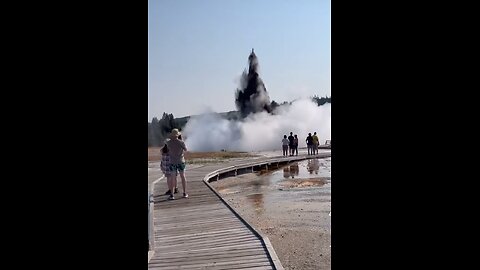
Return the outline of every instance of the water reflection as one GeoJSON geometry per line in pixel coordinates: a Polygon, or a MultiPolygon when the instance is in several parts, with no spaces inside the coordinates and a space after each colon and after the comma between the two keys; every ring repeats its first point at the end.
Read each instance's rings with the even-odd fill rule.
{"type": "Polygon", "coordinates": [[[258,213],[263,211],[264,209],[264,197],[263,193],[254,193],[256,194],[251,194],[247,196],[248,199],[253,206],[254,210],[258,213]]]}
{"type": "Polygon", "coordinates": [[[248,186],[252,187],[252,188],[254,192],[260,192],[262,187],[264,186],[268,186],[270,183],[269,179],[268,178],[260,177],[256,179],[251,183],[245,183],[249,185],[248,186]]]}
{"type": "Polygon", "coordinates": [[[268,187],[270,184],[270,178],[268,177],[260,177],[251,182],[250,185],[249,185],[254,193],[247,196],[248,199],[257,213],[261,213],[264,209],[264,199],[263,188],[268,187]]]}
{"type": "Polygon", "coordinates": [[[236,180],[231,182],[227,179],[220,181],[222,183],[213,182],[214,187],[223,195],[228,194],[231,196],[241,196],[245,200],[241,201],[252,210],[258,216],[267,214],[271,211],[277,211],[279,200],[283,202],[287,201],[294,202],[300,197],[309,202],[329,201],[330,191],[330,160],[320,159],[312,159],[288,164],[278,169],[272,169],[267,172],[258,171],[254,174],[248,174],[239,176],[236,180]]]}
{"type": "Polygon", "coordinates": [[[284,167],[283,170],[283,174],[284,178],[294,178],[299,175],[299,168],[298,163],[296,163],[289,166],[284,167]]]}
{"type": "Polygon", "coordinates": [[[318,175],[319,170],[320,166],[319,160],[317,159],[309,159],[307,163],[307,169],[311,175],[312,174],[314,173],[318,175]]]}

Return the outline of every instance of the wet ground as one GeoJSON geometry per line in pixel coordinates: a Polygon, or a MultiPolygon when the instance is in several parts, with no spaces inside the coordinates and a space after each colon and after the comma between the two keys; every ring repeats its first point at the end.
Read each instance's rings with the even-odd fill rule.
{"type": "MultiPolygon", "coordinates": [[[[150,191],[150,185],[156,180],[164,176],[160,169],[160,161],[154,159],[153,157],[152,160],[148,162],[148,188],[150,191]]],[[[249,160],[249,161],[263,157],[281,157],[282,153],[281,149],[276,151],[269,151],[253,152],[249,153],[254,157],[240,158],[233,158],[225,159],[221,161],[217,162],[218,163],[226,162],[236,160],[249,160]]],[[[197,159],[194,164],[187,162],[187,169],[191,170],[202,166],[206,164],[213,164],[209,161],[204,163],[197,159]]],[[[303,148],[298,150],[299,154],[306,154],[307,150],[303,148]]],[[[319,153],[330,152],[330,150],[319,149],[319,153]]],[[[154,156],[158,154],[151,150],[152,153],[149,152],[149,155],[154,156]]],[[[167,181],[163,179],[162,181],[167,181]]]]}
{"type": "Polygon", "coordinates": [[[330,269],[331,224],[330,220],[331,202],[330,196],[331,192],[331,158],[324,159],[312,159],[291,164],[274,171],[247,174],[236,177],[226,178],[212,184],[222,195],[245,219],[269,238],[281,262],[285,269],[330,269]]]}

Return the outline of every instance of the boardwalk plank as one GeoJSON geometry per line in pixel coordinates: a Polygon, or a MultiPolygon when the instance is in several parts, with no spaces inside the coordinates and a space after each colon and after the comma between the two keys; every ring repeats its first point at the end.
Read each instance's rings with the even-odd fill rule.
{"type": "Polygon", "coordinates": [[[151,264],[157,266],[168,266],[173,264],[190,265],[196,265],[209,263],[216,262],[214,263],[239,261],[244,262],[253,262],[257,261],[264,262],[268,262],[269,260],[267,255],[264,253],[262,254],[256,254],[240,255],[228,254],[230,255],[223,254],[219,254],[216,256],[205,256],[199,257],[201,256],[196,257],[186,256],[182,258],[179,257],[175,258],[169,258],[161,260],[154,260],[150,261],[151,264]]]}
{"type": "MultiPolygon", "coordinates": [[[[183,253],[187,254],[193,252],[211,252],[220,251],[227,250],[225,251],[232,250],[243,248],[257,248],[262,247],[256,243],[247,243],[245,244],[239,244],[232,246],[219,246],[211,248],[197,248],[193,249],[175,250],[168,250],[159,251],[159,255],[161,253],[165,254],[174,253],[183,253]]],[[[157,250],[155,250],[155,254],[157,254],[157,250]]]]}
{"type": "Polygon", "coordinates": [[[224,242],[239,241],[245,239],[257,239],[257,237],[251,234],[242,234],[240,235],[236,235],[230,236],[226,235],[214,237],[212,236],[206,236],[199,238],[198,238],[191,240],[192,239],[178,240],[166,241],[162,242],[164,246],[169,247],[176,246],[174,245],[179,245],[188,244],[189,246],[193,246],[198,245],[204,243],[214,244],[224,242]]]}
{"type": "Polygon", "coordinates": [[[195,235],[190,235],[190,237],[179,237],[167,239],[155,238],[157,239],[161,240],[161,241],[163,245],[167,245],[171,243],[182,242],[187,241],[191,243],[193,243],[197,241],[214,240],[221,239],[226,239],[227,237],[234,236],[240,237],[241,236],[251,236],[251,233],[247,231],[240,231],[233,234],[231,232],[221,233],[217,233],[217,232],[210,234],[195,235]]]}
{"type": "Polygon", "coordinates": [[[227,257],[237,256],[260,255],[265,255],[265,249],[245,249],[243,250],[224,251],[214,252],[189,253],[181,255],[169,253],[164,256],[162,254],[158,254],[156,257],[151,260],[151,262],[167,260],[183,259],[187,258],[192,259],[199,257],[201,258],[206,257],[210,258],[227,257]]]}
{"type": "Polygon", "coordinates": [[[165,264],[159,264],[151,263],[151,266],[154,267],[156,266],[164,270],[175,269],[194,269],[200,267],[206,267],[209,269],[212,267],[220,267],[233,266],[237,267],[237,268],[241,266],[245,267],[258,266],[269,266],[270,262],[266,259],[260,258],[256,259],[242,260],[234,260],[223,262],[217,262],[213,261],[209,262],[188,262],[193,264],[187,264],[187,262],[180,262],[180,264],[174,264],[174,263],[163,265],[165,264]]]}
{"type": "Polygon", "coordinates": [[[182,244],[171,244],[168,246],[156,247],[156,250],[160,251],[165,250],[191,250],[205,248],[209,248],[228,247],[236,245],[248,244],[253,243],[261,246],[261,242],[254,235],[249,238],[237,239],[227,239],[222,241],[208,242],[190,244],[186,243],[182,244]],[[259,242],[253,242],[257,240],[259,242]]]}
{"type": "Polygon", "coordinates": [[[155,238],[159,240],[159,241],[177,239],[187,239],[191,237],[203,236],[205,235],[214,234],[219,235],[232,233],[233,234],[246,232],[250,232],[249,230],[243,227],[241,228],[236,229],[220,230],[215,230],[215,229],[203,232],[196,232],[188,234],[185,234],[173,236],[156,236],[155,238]]]}

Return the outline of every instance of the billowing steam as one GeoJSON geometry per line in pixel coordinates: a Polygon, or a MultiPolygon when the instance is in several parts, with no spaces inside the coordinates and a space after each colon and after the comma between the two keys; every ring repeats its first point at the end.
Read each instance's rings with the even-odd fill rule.
{"type": "Polygon", "coordinates": [[[305,140],[309,133],[317,132],[321,144],[331,139],[330,103],[319,106],[310,99],[297,100],[291,104],[287,104],[276,107],[273,112],[270,106],[270,100],[264,85],[258,74],[258,60],[252,49],[249,59],[249,68],[248,73],[244,72],[241,79],[240,86],[236,93],[236,105],[242,116],[242,120],[228,120],[215,113],[208,113],[190,118],[183,130],[185,142],[189,151],[219,151],[223,149],[230,151],[264,151],[281,149],[281,142],[284,135],[297,134],[299,139],[299,147],[306,147],[305,140]]]}
{"type": "Polygon", "coordinates": [[[252,51],[248,59],[249,61],[249,67],[248,74],[245,70],[243,73],[240,82],[240,89],[237,89],[236,94],[236,98],[235,102],[237,108],[240,112],[243,119],[251,113],[256,113],[264,111],[271,113],[270,100],[264,84],[259,76],[258,71],[258,60],[252,48],[252,51]]]}
{"type": "Polygon", "coordinates": [[[219,151],[223,149],[230,151],[260,151],[277,150],[281,149],[281,143],[284,134],[288,136],[290,132],[298,134],[299,142],[299,147],[306,147],[305,140],[309,133],[317,132],[321,144],[331,139],[331,107],[330,103],[320,106],[316,104],[309,99],[302,100],[298,100],[289,105],[277,107],[273,114],[263,112],[251,114],[242,121],[228,120],[221,118],[219,114],[213,113],[206,114],[191,118],[183,131],[185,135],[187,147],[189,151],[219,151]]]}

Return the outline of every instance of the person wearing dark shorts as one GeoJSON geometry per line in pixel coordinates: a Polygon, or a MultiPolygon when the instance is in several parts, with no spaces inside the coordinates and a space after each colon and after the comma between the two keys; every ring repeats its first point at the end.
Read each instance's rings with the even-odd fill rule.
{"type": "MultiPolygon", "coordinates": [[[[183,197],[188,199],[186,180],[184,171],[186,167],[185,161],[184,154],[187,150],[184,142],[177,137],[181,134],[178,129],[173,129],[170,135],[170,140],[166,143],[169,149],[170,159],[171,164],[170,167],[170,171],[180,174],[182,182],[183,192],[183,197]]],[[[172,194],[170,199],[174,199],[173,198],[172,194]]]]}

